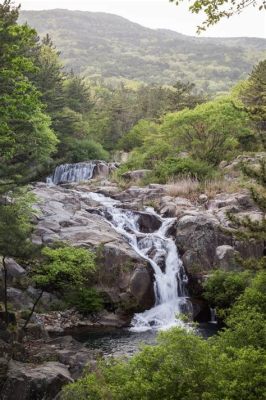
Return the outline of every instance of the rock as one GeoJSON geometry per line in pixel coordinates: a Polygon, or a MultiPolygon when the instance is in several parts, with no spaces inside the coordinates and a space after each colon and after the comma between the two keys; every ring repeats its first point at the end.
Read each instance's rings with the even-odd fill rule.
{"type": "Polygon", "coordinates": [[[223,246],[218,246],[216,249],[216,255],[217,265],[222,269],[228,271],[232,271],[241,269],[238,262],[237,261],[237,257],[239,254],[232,246],[228,245],[221,245],[223,246]]]}
{"type": "Polygon", "coordinates": [[[159,229],[161,225],[161,220],[154,214],[146,212],[138,212],[137,215],[139,215],[138,223],[140,228],[140,231],[144,233],[150,233],[155,231],[159,229]]]}
{"type": "Polygon", "coordinates": [[[127,180],[137,181],[138,180],[142,179],[150,173],[152,172],[152,170],[146,169],[142,169],[140,170],[136,170],[127,172],[123,174],[122,175],[123,178],[127,180]]]}
{"type": "Polygon", "coordinates": [[[11,360],[9,363],[9,369],[6,380],[1,391],[1,400],[54,400],[57,395],[65,384],[72,382],[72,379],[66,366],[57,362],[47,362],[41,365],[32,365],[11,360]]]}
{"type": "Polygon", "coordinates": [[[133,275],[130,281],[130,291],[132,295],[137,301],[140,307],[140,310],[143,311],[150,308],[154,305],[155,299],[153,287],[153,283],[151,273],[144,267],[140,267],[135,270],[133,275]]]}
{"type": "Polygon", "coordinates": [[[7,273],[8,280],[19,279],[25,276],[26,274],[26,273],[25,269],[20,266],[14,259],[10,258],[6,258],[5,263],[6,263],[7,273]]]}
{"type": "Polygon", "coordinates": [[[5,358],[1,357],[0,360],[0,386],[1,384],[5,379],[7,375],[8,369],[8,360],[5,358]]]}
{"type": "Polygon", "coordinates": [[[110,169],[108,164],[100,162],[96,166],[93,173],[93,177],[104,177],[104,178],[109,176],[110,172],[110,169]]]}
{"type": "Polygon", "coordinates": [[[215,264],[215,249],[220,245],[227,244],[231,244],[232,240],[230,236],[225,234],[220,228],[219,222],[213,215],[206,213],[198,212],[194,215],[185,215],[178,220],[176,228],[176,243],[177,247],[181,253],[184,264],[187,271],[192,274],[199,271],[203,273],[213,268],[215,264]]]}
{"type": "Polygon", "coordinates": [[[16,310],[28,309],[32,308],[33,304],[33,302],[30,296],[28,296],[26,292],[16,288],[10,287],[7,290],[7,294],[8,300],[13,306],[16,310]]]}
{"type": "Polygon", "coordinates": [[[207,202],[208,200],[208,196],[205,194],[201,194],[198,199],[198,202],[201,204],[203,204],[207,202]]]}

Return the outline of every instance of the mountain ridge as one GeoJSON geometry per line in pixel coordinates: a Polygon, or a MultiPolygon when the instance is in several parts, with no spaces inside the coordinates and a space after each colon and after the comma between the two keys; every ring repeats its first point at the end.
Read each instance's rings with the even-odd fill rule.
{"type": "Polygon", "coordinates": [[[98,76],[110,81],[123,79],[140,81],[148,83],[170,84],[178,80],[187,80],[195,82],[199,88],[213,92],[225,91],[240,79],[244,79],[251,70],[253,65],[264,57],[266,53],[266,40],[262,38],[220,38],[188,36],[168,29],[152,29],[126,19],[118,15],[100,12],[75,11],[60,9],[53,10],[31,11],[21,11],[20,22],[27,22],[36,29],[41,36],[48,32],[60,51],[67,68],[90,78],[98,76]]]}

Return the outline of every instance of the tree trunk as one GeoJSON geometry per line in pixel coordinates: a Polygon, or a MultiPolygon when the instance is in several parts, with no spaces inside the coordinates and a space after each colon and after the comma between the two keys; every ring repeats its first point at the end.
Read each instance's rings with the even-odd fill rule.
{"type": "Polygon", "coordinates": [[[34,312],[36,307],[42,296],[44,292],[44,289],[42,289],[39,295],[35,301],[33,305],[32,309],[27,319],[26,320],[24,325],[22,329],[23,330],[25,331],[27,329],[27,325],[28,325],[34,312]]]}
{"type": "Polygon", "coordinates": [[[7,256],[3,256],[2,259],[3,268],[4,280],[4,302],[5,320],[7,327],[9,323],[8,309],[7,298],[7,269],[5,261],[6,257],[7,256]]]}

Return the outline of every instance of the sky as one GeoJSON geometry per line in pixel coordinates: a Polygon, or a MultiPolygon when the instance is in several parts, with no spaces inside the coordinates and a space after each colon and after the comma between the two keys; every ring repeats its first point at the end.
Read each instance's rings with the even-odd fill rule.
{"type": "MultiPolygon", "coordinates": [[[[196,27],[201,23],[203,16],[195,15],[191,14],[188,10],[188,0],[177,7],[174,3],[169,3],[169,0],[19,0],[21,1],[14,0],[17,5],[19,2],[24,10],[36,10],[60,8],[74,10],[97,11],[110,13],[122,16],[132,21],[151,28],[161,28],[170,29],[188,35],[196,35],[196,27]]],[[[249,7],[241,14],[222,21],[218,24],[208,29],[202,36],[224,36],[228,37],[233,36],[266,37],[266,13],[262,11],[258,11],[253,7],[249,7]]]]}

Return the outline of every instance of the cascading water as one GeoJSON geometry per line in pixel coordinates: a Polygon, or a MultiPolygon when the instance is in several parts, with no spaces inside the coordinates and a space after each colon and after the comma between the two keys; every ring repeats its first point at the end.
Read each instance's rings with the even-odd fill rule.
{"type": "Polygon", "coordinates": [[[188,300],[186,291],[187,277],[182,263],[178,254],[174,240],[167,236],[170,229],[175,222],[175,218],[162,218],[151,209],[147,207],[146,211],[153,214],[161,221],[161,225],[159,229],[152,233],[144,233],[140,231],[138,221],[140,217],[136,212],[119,208],[119,202],[99,194],[94,193],[84,194],[94,201],[99,202],[103,207],[102,213],[112,226],[124,237],[139,256],[149,262],[154,271],[154,287],[156,302],[154,307],[142,313],[135,314],[132,323],[131,331],[139,332],[151,329],[166,329],[173,326],[183,325],[183,322],[177,317],[182,313],[191,312],[191,305],[188,300]]]}
{"type": "Polygon", "coordinates": [[[79,182],[88,180],[92,178],[93,176],[94,169],[96,165],[94,162],[83,162],[85,163],[68,164],[64,164],[57,166],[55,170],[53,175],[47,179],[47,183],[51,183],[56,185],[58,184],[70,182],[79,182]]]}

